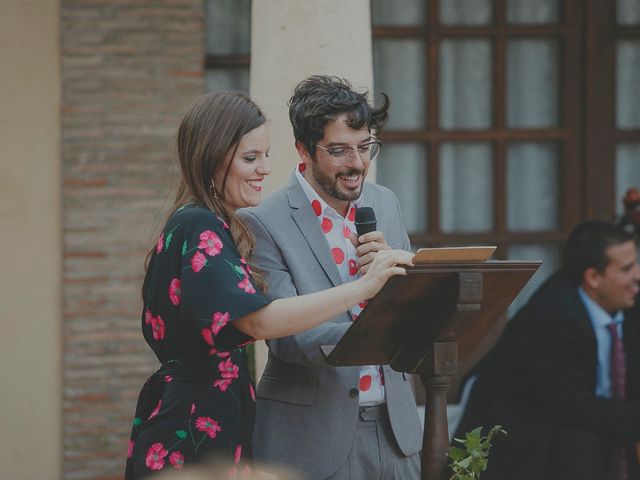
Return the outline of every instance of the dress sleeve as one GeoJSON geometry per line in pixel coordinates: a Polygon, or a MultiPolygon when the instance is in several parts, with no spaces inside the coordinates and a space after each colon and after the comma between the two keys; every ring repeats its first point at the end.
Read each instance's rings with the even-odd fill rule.
{"type": "Polygon", "coordinates": [[[205,209],[195,208],[182,215],[181,221],[184,234],[181,252],[181,318],[201,336],[202,340],[218,351],[228,351],[255,340],[233,327],[233,321],[266,306],[271,300],[260,293],[252,278],[250,268],[246,261],[240,257],[225,222],[215,214],[205,209]]]}

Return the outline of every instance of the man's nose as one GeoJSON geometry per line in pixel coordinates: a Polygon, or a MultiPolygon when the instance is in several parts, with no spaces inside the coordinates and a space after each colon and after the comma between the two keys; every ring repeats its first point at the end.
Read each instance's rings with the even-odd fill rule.
{"type": "Polygon", "coordinates": [[[364,160],[362,155],[358,149],[356,148],[351,148],[351,150],[348,161],[345,163],[355,168],[364,168],[364,160]]]}

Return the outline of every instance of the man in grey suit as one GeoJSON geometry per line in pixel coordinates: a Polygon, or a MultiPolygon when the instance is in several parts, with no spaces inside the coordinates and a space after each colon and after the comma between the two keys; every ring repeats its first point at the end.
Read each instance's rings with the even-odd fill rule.
{"type": "MultiPolygon", "coordinates": [[[[389,103],[387,96],[379,110],[369,105],[366,94],[355,92],[347,81],[335,77],[312,76],[297,86],[288,106],[300,161],[285,188],[268,197],[259,207],[242,211],[241,216],[256,236],[255,263],[266,277],[269,295],[278,298],[306,294],[351,281],[364,273],[378,250],[389,248],[409,250],[409,240],[402,222],[397,198],[389,189],[363,181],[372,162],[381,148],[374,136],[386,120],[389,103]],[[376,213],[378,230],[356,238],[354,223],[355,209],[361,206],[372,207],[376,213]]],[[[408,378],[387,366],[333,367],[326,363],[320,347],[337,343],[365,305],[361,305],[329,322],[301,334],[269,341],[269,360],[257,389],[258,401],[253,445],[256,462],[293,468],[307,479],[418,479],[422,429],[408,378]]]]}

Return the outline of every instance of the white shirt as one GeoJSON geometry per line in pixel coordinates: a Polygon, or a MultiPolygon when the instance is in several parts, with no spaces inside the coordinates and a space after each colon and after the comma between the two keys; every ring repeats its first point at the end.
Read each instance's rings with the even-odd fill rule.
{"type": "MultiPolygon", "coordinates": [[[[351,232],[356,232],[354,224],[356,208],[360,207],[362,203],[362,197],[349,203],[346,218],[341,215],[324,201],[307,181],[301,172],[306,165],[302,162],[295,170],[295,174],[313,209],[319,221],[332,254],[342,281],[346,283],[359,278],[358,260],[355,248],[349,239],[351,232]]],[[[360,367],[359,392],[359,405],[368,406],[386,403],[383,374],[379,366],[370,365],[360,367]]],[[[362,310],[366,305],[366,301],[351,308],[352,317],[355,321],[362,310]]]]}

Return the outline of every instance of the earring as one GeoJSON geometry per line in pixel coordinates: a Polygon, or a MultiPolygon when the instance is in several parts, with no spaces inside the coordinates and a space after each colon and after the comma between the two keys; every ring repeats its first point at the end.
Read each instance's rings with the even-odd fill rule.
{"type": "Polygon", "coordinates": [[[216,190],[215,187],[214,181],[215,180],[211,179],[210,184],[210,188],[213,194],[214,199],[218,199],[218,195],[216,190]]]}

